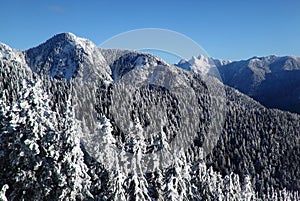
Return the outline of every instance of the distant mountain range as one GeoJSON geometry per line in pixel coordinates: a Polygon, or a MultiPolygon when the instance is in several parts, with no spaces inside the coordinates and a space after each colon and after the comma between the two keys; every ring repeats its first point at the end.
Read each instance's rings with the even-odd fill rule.
{"type": "MultiPolygon", "coordinates": [[[[266,85],[275,79],[274,73],[287,71],[296,72],[298,58],[292,58],[282,61],[276,57],[260,59],[254,58],[247,61],[235,62],[209,59],[204,57],[193,58],[188,64],[184,61],[180,62],[181,69],[152,55],[130,50],[100,49],[89,40],[80,38],[70,33],[62,33],[55,36],[38,46],[25,51],[18,51],[0,43],[0,188],[0,199],[17,200],[285,200],[299,200],[300,180],[299,172],[300,150],[299,144],[300,115],[275,109],[268,109],[251,98],[235,89],[225,85],[213,77],[201,75],[206,74],[216,76],[214,68],[218,68],[226,82],[236,82],[245,88],[245,93],[254,93],[258,86],[264,86],[264,80],[269,80],[266,85]],[[244,63],[244,66],[237,67],[237,63],[244,63]],[[272,74],[272,79],[268,78],[268,74],[272,74]]],[[[268,87],[261,87],[267,92],[268,87]]]]}
{"type": "Polygon", "coordinates": [[[300,57],[288,56],[281,57],[277,56],[258,57],[254,57],[247,60],[237,61],[226,61],[200,56],[198,58],[194,57],[188,61],[180,61],[177,66],[202,74],[209,74],[214,76],[216,75],[211,73],[217,68],[223,83],[234,88],[258,101],[267,107],[272,108],[276,108],[293,112],[300,113],[300,57]]]}

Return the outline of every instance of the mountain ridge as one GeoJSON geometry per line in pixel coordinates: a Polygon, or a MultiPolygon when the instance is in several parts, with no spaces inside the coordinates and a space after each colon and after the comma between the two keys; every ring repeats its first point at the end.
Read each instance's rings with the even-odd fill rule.
{"type": "Polygon", "coordinates": [[[285,199],[298,200],[299,182],[299,123],[300,116],[292,113],[266,108],[251,98],[221,83],[214,78],[206,77],[174,67],[153,56],[133,51],[109,50],[102,50],[90,45],[87,50],[68,45],[74,38],[69,34],[57,36],[51,41],[24,52],[26,56],[24,61],[0,60],[0,102],[3,107],[0,108],[0,159],[5,162],[0,165],[0,186],[9,185],[5,195],[11,200],[67,200],[188,200],[256,200],[285,199]],[[187,136],[184,130],[195,129],[195,139],[189,143],[185,151],[166,162],[170,165],[164,169],[160,166],[147,171],[143,171],[144,160],[150,152],[155,156],[162,150],[167,150],[177,136],[180,144],[186,144],[187,136]],[[217,137],[217,143],[212,150],[205,158],[201,158],[201,148],[209,145],[217,137]],[[124,90],[123,86],[132,93],[120,97],[118,92],[124,90]],[[180,94],[173,90],[172,86],[181,88],[180,94]],[[69,67],[75,70],[68,74],[64,70],[69,67]],[[189,120],[196,123],[185,128],[189,120]],[[161,121],[159,130],[152,129],[161,121]],[[120,121],[121,115],[126,117],[125,122],[120,121]],[[152,111],[153,105],[161,109],[152,111]],[[214,133],[220,132],[220,136],[210,135],[214,133]],[[186,113],[190,109],[198,112],[186,113]],[[111,163],[104,163],[106,159],[111,163]]]}
{"type": "MultiPolygon", "coordinates": [[[[185,69],[189,66],[195,66],[194,69],[200,69],[200,71],[198,70],[188,69],[198,73],[202,73],[214,76],[223,81],[223,83],[237,89],[243,93],[253,98],[269,108],[275,108],[300,113],[300,104],[299,99],[300,95],[298,87],[300,84],[299,76],[300,64],[300,57],[292,56],[279,56],[272,55],[264,57],[258,57],[256,56],[246,60],[234,61],[218,65],[214,64],[212,59],[212,64],[204,64],[198,63],[196,66],[193,61],[185,63],[183,67],[185,69]],[[219,74],[215,75],[216,74],[209,73],[209,69],[215,69],[216,65],[219,74]],[[205,72],[201,72],[201,69],[205,69],[205,72]]],[[[179,63],[179,66],[184,64],[179,63]]]]}

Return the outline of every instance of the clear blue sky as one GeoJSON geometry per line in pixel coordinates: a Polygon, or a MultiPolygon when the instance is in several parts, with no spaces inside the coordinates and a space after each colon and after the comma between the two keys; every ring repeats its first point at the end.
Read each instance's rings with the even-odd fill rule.
{"type": "Polygon", "coordinates": [[[51,0],[47,1],[41,0],[3,0],[0,4],[0,41],[16,49],[25,49],[38,45],[59,32],[71,32],[78,36],[87,38],[98,44],[117,34],[134,29],[145,28],[159,28],[170,29],[188,36],[199,44],[213,57],[234,60],[245,59],[256,55],[263,56],[272,54],[281,55],[293,55],[300,56],[300,0],[294,0],[219,0],[189,0],[179,1],[159,0],[101,0],[97,1],[85,0],[51,0]]]}

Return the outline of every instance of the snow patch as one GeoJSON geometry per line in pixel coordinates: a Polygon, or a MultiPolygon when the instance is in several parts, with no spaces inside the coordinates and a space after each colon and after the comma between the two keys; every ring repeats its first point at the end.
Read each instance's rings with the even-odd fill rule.
{"type": "Polygon", "coordinates": [[[16,61],[21,63],[25,63],[23,52],[12,49],[12,48],[5,44],[0,42],[0,60],[9,61],[16,61]]]}

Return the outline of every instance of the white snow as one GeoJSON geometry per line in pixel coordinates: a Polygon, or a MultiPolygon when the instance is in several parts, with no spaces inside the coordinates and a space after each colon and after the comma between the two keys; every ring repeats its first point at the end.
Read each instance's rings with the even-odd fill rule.
{"type": "Polygon", "coordinates": [[[23,52],[15,50],[11,48],[7,45],[3,43],[0,42],[0,60],[12,61],[16,61],[24,64],[25,62],[24,56],[23,52]]]}
{"type": "Polygon", "coordinates": [[[5,195],[7,189],[9,189],[9,187],[6,183],[2,188],[0,192],[0,201],[7,201],[8,200],[6,196],[5,195]]]}
{"type": "Polygon", "coordinates": [[[176,65],[186,70],[189,70],[194,72],[198,74],[204,75],[208,75],[213,76],[219,78],[219,76],[216,70],[217,67],[225,65],[230,63],[233,62],[229,60],[225,60],[215,59],[207,56],[201,55],[200,55],[197,57],[193,56],[190,60],[186,61],[188,60],[183,59],[179,61],[176,65]]]}

